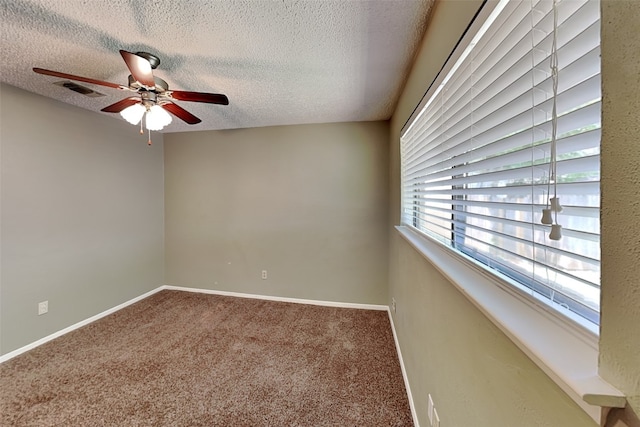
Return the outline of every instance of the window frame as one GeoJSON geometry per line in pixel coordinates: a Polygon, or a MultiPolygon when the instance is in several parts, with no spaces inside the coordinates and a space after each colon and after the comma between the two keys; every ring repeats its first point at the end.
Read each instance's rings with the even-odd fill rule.
{"type": "MultiPolygon", "coordinates": [[[[421,220],[416,212],[416,207],[420,205],[419,198],[413,203],[414,213],[410,213],[412,224],[407,224],[402,220],[406,215],[405,191],[403,178],[400,182],[400,212],[401,224],[412,225],[418,233],[423,234],[425,238],[440,242],[449,249],[463,257],[467,257],[480,268],[496,275],[498,280],[517,289],[537,304],[544,303],[551,309],[560,312],[569,321],[588,331],[597,338],[599,331],[599,312],[578,302],[572,300],[570,296],[564,296],[534,279],[518,272],[502,268],[490,258],[480,253],[472,253],[461,248],[464,237],[459,236],[456,232],[460,226],[455,219],[455,212],[459,207],[462,212],[466,212],[466,205],[462,203],[458,206],[455,202],[456,198],[442,200],[451,202],[451,218],[447,221],[451,221],[451,239],[444,238],[440,240],[421,231],[417,223],[421,220]],[[552,297],[560,303],[552,301],[552,297]]],[[[507,3],[499,0],[487,0],[480,9],[446,61],[444,65],[402,128],[399,134],[403,135],[426,110],[425,105],[430,102],[440,91],[451,76],[453,68],[460,66],[461,58],[469,54],[467,47],[478,40],[476,33],[484,33],[484,27],[489,25],[493,22],[492,15],[498,15],[507,3]]],[[[409,192],[406,196],[410,197],[414,193],[409,192]]],[[[451,169],[453,175],[456,166],[451,169]]],[[[414,145],[410,150],[416,150],[414,145]]],[[[399,155],[402,163],[402,154],[399,155]]],[[[462,195],[461,200],[466,196],[462,195]]]]}
{"type": "MultiPolygon", "coordinates": [[[[601,408],[624,407],[626,403],[625,395],[598,375],[599,327],[583,320],[576,315],[573,319],[570,313],[561,314],[544,300],[536,298],[529,289],[505,276],[495,275],[470,257],[452,250],[433,238],[408,225],[395,226],[399,237],[418,253],[466,297],[478,309],[503,332],[578,405],[596,422],[600,423],[603,412],[601,408]]],[[[498,5],[501,0],[485,0],[475,17],[462,36],[422,98],[402,127],[400,134],[413,122],[463,53],[465,48],[498,5]]],[[[403,196],[400,198],[399,217],[403,218],[403,196]]],[[[400,179],[400,194],[404,193],[400,179]]]]}

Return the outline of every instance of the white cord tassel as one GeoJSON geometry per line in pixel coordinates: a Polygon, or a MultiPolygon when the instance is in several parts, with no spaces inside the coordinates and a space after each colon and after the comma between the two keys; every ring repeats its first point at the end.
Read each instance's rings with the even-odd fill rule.
{"type": "Polygon", "coordinates": [[[558,224],[553,224],[551,227],[551,231],[549,237],[552,240],[560,240],[562,237],[562,226],[558,224]]]}
{"type": "Polygon", "coordinates": [[[560,199],[557,197],[552,197],[550,200],[550,210],[554,212],[562,212],[563,209],[561,205],[560,204],[560,199]]]}
{"type": "Polygon", "coordinates": [[[557,171],[557,106],[558,84],[557,33],[558,21],[557,4],[557,0],[553,0],[553,15],[554,23],[552,45],[550,59],[550,63],[553,93],[552,106],[552,125],[551,148],[549,170],[548,187],[546,208],[543,209],[541,222],[542,224],[551,225],[551,231],[549,237],[552,240],[560,240],[562,236],[562,228],[557,221],[557,214],[563,210],[557,195],[557,184],[558,180],[557,171]],[[551,197],[551,182],[553,182],[553,197],[551,197]]]}

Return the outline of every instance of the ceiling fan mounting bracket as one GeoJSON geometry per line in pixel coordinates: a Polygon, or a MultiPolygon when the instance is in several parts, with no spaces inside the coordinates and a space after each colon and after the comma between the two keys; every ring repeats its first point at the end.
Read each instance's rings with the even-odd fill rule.
{"type": "Polygon", "coordinates": [[[160,63],[160,59],[156,56],[147,52],[137,52],[134,54],[145,59],[150,63],[152,69],[156,69],[157,67],[160,63]]]}

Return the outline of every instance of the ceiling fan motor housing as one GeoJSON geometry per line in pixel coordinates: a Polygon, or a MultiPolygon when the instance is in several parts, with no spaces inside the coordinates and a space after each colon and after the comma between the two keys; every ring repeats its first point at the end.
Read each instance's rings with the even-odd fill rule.
{"type": "Polygon", "coordinates": [[[144,91],[140,92],[142,103],[147,109],[156,104],[158,100],[157,98],[157,94],[154,92],[147,91],[144,91]]]}

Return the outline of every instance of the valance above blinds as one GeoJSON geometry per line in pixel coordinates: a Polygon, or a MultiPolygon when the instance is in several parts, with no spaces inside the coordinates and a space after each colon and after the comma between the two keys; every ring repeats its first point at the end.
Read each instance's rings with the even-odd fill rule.
{"type": "Polygon", "coordinates": [[[600,41],[599,2],[595,0],[557,0],[557,30],[554,34],[554,2],[550,0],[500,1],[485,24],[466,46],[458,46],[463,52],[427,93],[426,101],[401,136],[402,186],[402,222],[467,256],[526,291],[546,298],[551,305],[572,316],[576,314],[595,324],[599,323],[600,256],[599,222],[600,136],[600,41]],[[557,241],[548,239],[550,226],[539,222],[554,183],[563,208],[557,217],[564,237],[557,241]],[[558,81],[555,99],[556,115],[552,121],[554,94],[550,60],[554,36],[556,42],[558,81]],[[556,127],[557,182],[552,182],[549,172],[552,130],[554,123],[556,127]]]}

